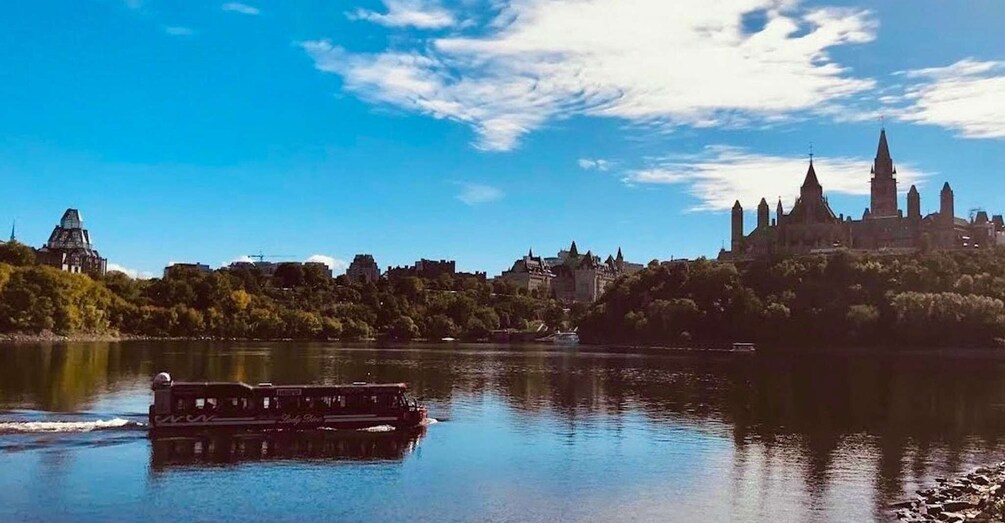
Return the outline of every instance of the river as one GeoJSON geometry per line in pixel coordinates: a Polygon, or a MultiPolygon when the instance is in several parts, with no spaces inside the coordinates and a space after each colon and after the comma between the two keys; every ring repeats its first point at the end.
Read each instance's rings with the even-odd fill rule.
{"type": "Polygon", "coordinates": [[[0,346],[0,521],[160,520],[389,521],[863,521],[891,519],[890,504],[943,477],[1005,459],[1005,357],[927,354],[687,354],[650,351],[627,353],[587,347],[460,345],[387,347],[292,343],[127,342],[0,346]],[[234,380],[283,384],[405,381],[438,421],[419,433],[371,432],[275,436],[161,441],[148,439],[145,426],[151,376],[165,370],[180,380],[234,380]]]}

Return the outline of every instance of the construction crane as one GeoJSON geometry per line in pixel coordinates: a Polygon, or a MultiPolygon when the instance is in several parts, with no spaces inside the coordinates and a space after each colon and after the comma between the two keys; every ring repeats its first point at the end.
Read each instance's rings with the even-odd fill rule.
{"type": "Polygon", "coordinates": [[[266,258],[292,258],[292,255],[286,255],[272,254],[266,255],[261,253],[247,255],[247,257],[257,261],[257,263],[263,263],[266,258]]]}

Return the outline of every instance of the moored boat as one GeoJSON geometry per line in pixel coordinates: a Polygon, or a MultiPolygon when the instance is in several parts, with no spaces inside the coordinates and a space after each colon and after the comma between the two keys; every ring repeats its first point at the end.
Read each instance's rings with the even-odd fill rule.
{"type": "Polygon", "coordinates": [[[239,382],[174,382],[168,373],[160,373],[153,380],[154,401],[149,410],[149,425],[152,432],[199,430],[206,429],[253,430],[356,429],[385,425],[397,428],[419,427],[427,420],[427,409],[406,395],[407,387],[404,383],[388,384],[355,383],[351,385],[320,386],[316,385],[275,386],[267,382],[254,386],[239,382]]]}
{"type": "Polygon", "coordinates": [[[566,346],[578,345],[580,340],[579,339],[578,333],[574,332],[559,332],[555,334],[552,339],[552,342],[557,345],[568,345],[566,346]]]}

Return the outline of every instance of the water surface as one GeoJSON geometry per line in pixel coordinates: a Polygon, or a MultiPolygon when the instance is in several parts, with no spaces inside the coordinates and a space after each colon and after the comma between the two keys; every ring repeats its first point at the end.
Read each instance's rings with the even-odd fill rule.
{"type": "Polygon", "coordinates": [[[889,505],[938,478],[1005,457],[1005,360],[989,356],[851,354],[790,356],[609,352],[599,348],[511,347],[484,345],[425,345],[389,348],[289,343],[139,343],[0,346],[0,520],[56,521],[177,519],[182,521],[273,520],[550,521],[861,521],[890,519],[889,505]],[[418,433],[374,432],[149,440],[144,427],[151,375],[169,370],[176,379],[288,383],[406,382],[439,421],[418,433]]]}

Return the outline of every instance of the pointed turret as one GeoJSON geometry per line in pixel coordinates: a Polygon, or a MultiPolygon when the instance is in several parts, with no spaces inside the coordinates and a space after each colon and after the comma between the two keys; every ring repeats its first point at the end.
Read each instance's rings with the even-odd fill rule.
{"type": "Polygon", "coordinates": [[[781,224],[784,216],[784,211],[782,201],[779,196],[776,208],[776,222],[779,226],[781,224]]]}
{"type": "Polygon", "coordinates": [[[616,258],[615,258],[618,263],[623,263],[624,259],[621,248],[619,247],[617,251],[616,258]]]}
{"type": "Polygon", "coordinates": [[[579,256],[579,255],[575,240],[574,242],[573,240],[569,250],[569,255],[570,257],[574,257],[579,256]]]}
{"type": "Polygon", "coordinates": [[[953,224],[955,215],[954,208],[954,194],[948,182],[946,182],[943,187],[940,193],[940,217],[945,224],[953,224]]]}
{"type": "Polygon", "coordinates": [[[907,197],[907,218],[913,220],[919,220],[921,217],[920,195],[915,185],[912,185],[909,190],[907,197]]]}
{"type": "Polygon", "coordinates": [[[534,257],[533,252],[531,247],[528,252],[527,258],[532,258],[534,257]]]}
{"type": "Polygon", "coordinates": [[[743,242],[743,209],[739,201],[737,200],[731,210],[731,248],[732,252],[738,254],[742,252],[743,242]]]}
{"type": "Polygon", "coordinates": [[[762,197],[758,205],[757,210],[757,228],[763,228],[768,227],[770,219],[769,216],[770,211],[769,206],[765,198],[762,197]]]}
{"type": "Polygon", "coordinates": [[[16,219],[12,222],[12,225],[9,242],[15,242],[16,240],[16,219]]]}

